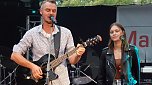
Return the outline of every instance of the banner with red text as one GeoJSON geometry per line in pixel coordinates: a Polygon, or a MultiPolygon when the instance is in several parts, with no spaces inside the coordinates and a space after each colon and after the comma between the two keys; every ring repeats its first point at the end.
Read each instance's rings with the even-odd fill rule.
{"type": "Polygon", "coordinates": [[[121,23],[125,28],[127,36],[128,42],[131,44],[136,45],[139,49],[139,53],[141,61],[141,63],[152,63],[152,15],[151,17],[152,13],[152,5],[144,5],[142,6],[138,5],[135,5],[131,6],[118,6],[117,9],[117,22],[121,23]]]}
{"type": "Polygon", "coordinates": [[[152,27],[135,27],[131,26],[133,27],[125,27],[126,29],[127,36],[128,42],[135,45],[139,48],[139,52],[141,60],[141,63],[150,62],[152,62],[152,27]]]}

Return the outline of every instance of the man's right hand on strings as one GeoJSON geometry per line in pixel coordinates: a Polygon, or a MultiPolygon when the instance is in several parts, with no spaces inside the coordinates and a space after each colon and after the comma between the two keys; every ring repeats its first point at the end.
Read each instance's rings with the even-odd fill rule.
{"type": "Polygon", "coordinates": [[[32,75],[33,78],[37,80],[42,79],[42,75],[43,73],[40,67],[34,64],[33,64],[31,69],[32,75]]]}

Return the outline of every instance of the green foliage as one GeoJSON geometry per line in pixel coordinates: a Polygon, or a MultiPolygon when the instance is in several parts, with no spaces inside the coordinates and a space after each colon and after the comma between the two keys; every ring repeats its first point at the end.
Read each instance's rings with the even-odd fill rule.
{"type": "Polygon", "coordinates": [[[87,6],[102,5],[123,5],[138,4],[147,4],[152,3],[152,0],[56,0],[59,7],[63,7],[76,6],[87,6]]]}

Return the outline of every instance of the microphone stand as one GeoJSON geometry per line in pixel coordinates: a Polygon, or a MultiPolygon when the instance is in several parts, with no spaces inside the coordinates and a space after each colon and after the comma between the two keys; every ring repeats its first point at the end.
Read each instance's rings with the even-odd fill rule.
{"type": "MultiPolygon", "coordinates": [[[[121,55],[123,59],[124,53],[124,40],[122,38],[121,49],[121,55]]],[[[122,62],[122,58],[121,60],[121,85],[123,85],[123,71],[122,62]]]]}
{"type": "MultiPolygon", "coordinates": [[[[0,80],[0,85],[2,85],[3,81],[5,85],[6,85],[10,84],[9,85],[11,85],[11,83],[15,80],[16,72],[17,69],[19,65],[12,71],[12,72],[7,75],[9,76],[6,76],[1,82],[0,80]],[[6,83],[6,79],[8,79],[9,77],[9,81],[8,84],[7,84],[6,83]],[[12,79],[12,75],[14,74],[14,79],[12,79]]],[[[5,75],[5,74],[4,73],[4,75],[5,75]]]]}
{"type": "Polygon", "coordinates": [[[46,80],[45,85],[49,85],[49,81],[50,81],[49,77],[50,65],[50,60],[51,52],[50,54],[51,50],[51,45],[52,33],[52,28],[54,25],[54,23],[52,23],[52,25],[50,29],[50,33],[51,32],[49,40],[50,44],[49,43],[50,47],[48,56],[47,65],[46,72],[47,72],[46,76],[46,80]]]}
{"type": "Polygon", "coordinates": [[[81,73],[91,80],[96,84],[97,84],[97,82],[89,76],[83,72],[84,71],[79,70],[81,73]]]}
{"type": "Polygon", "coordinates": [[[146,55],[146,50],[145,53],[145,63],[147,63],[146,60],[147,62],[146,55]]]}
{"type": "MultiPolygon", "coordinates": [[[[85,73],[79,69],[76,69],[78,68],[74,65],[71,66],[74,68],[84,75],[89,79],[95,83],[96,85],[97,83],[97,82],[85,73]]],[[[88,67],[88,66],[85,68],[85,71],[88,67]]],[[[90,66],[90,65],[89,64],[89,66],[90,66]]],[[[77,81],[77,83],[78,83],[78,82],[77,81]]]]}
{"type": "Polygon", "coordinates": [[[1,63],[1,59],[2,55],[0,55],[0,80],[1,82],[2,78],[1,73],[2,69],[1,69],[3,66],[1,63]]]}

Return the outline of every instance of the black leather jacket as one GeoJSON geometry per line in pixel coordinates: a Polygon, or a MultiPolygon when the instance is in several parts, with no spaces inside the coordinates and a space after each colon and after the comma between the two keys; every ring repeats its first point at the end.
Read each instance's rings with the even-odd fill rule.
{"type": "MultiPolygon", "coordinates": [[[[122,56],[123,68],[123,72],[124,78],[127,83],[127,85],[139,85],[140,81],[140,60],[137,47],[132,45],[129,45],[129,49],[125,51],[124,50],[124,55],[122,56]],[[134,84],[135,83],[137,84],[134,84]]],[[[116,72],[115,62],[113,50],[111,50],[107,47],[108,48],[104,48],[100,57],[99,72],[97,79],[98,85],[112,85],[115,78],[116,72]]]]}

